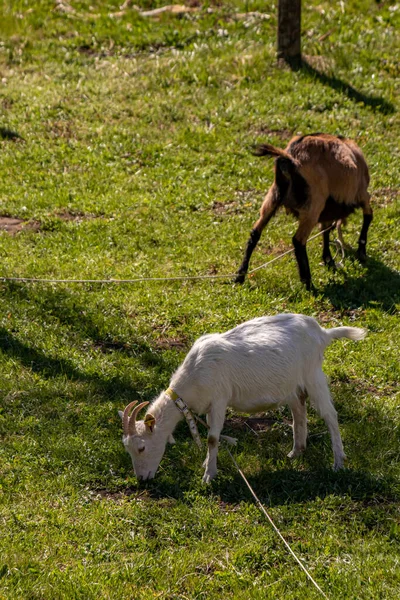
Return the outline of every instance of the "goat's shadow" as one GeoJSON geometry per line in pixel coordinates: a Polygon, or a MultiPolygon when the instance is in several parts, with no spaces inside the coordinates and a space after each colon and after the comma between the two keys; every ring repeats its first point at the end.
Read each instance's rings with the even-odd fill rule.
{"type": "Polygon", "coordinates": [[[391,312],[395,310],[395,306],[400,300],[400,273],[397,271],[388,267],[378,259],[372,257],[368,257],[365,267],[357,276],[344,274],[339,281],[332,280],[321,289],[316,292],[329,299],[334,309],[365,308],[372,306],[379,307],[387,312],[391,312]]]}
{"type": "Polygon", "coordinates": [[[364,104],[375,112],[379,112],[383,114],[393,114],[395,111],[395,106],[390,102],[380,96],[374,96],[356,90],[352,85],[333,75],[329,75],[320,71],[314,67],[302,56],[301,60],[287,60],[285,61],[292,70],[300,72],[305,75],[345,95],[355,102],[364,104]]]}
{"type": "MultiPolygon", "coordinates": [[[[290,446],[292,434],[279,419],[267,419],[270,428],[256,437],[245,424],[248,419],[241,419],[243,427],[238,430],[236,416],[234,429],[228,419],[223,432],[238,437],[238,449],[233,451],[241,467],[245,468],[246,457],[250,464],[265,461],[266,467],[256,469],[246,476],[262,502],[269,506],[302,503],[329,496],[348,496],[357,502],[380,504],[398,502],[400,495],[399,482],[391,470],[384,474],[377,474],[376,465],[381,465],[381,447],[375,440],[384,438],[387,445],[386,451],[396,453],[400,443],[400,432],[392,427],[383,410],[371,404],[366,412],[362,399],[371,392],[369,385],[352,384],[347,382],[336,382],[335,396],[341,400],[337,404],[339,415],[340,428],[346,440],[345,448],[356,467],[334,472],[331,467],[331,443],[328,433],[315,433],[315,426],[311,426],[305,454],[292,463],[285,455],[290,446]],[[276,463],[277,468],[271,470],[270,465],[276,463]],[[359,397],[361,402],[355,402],[354,397],[359,397]]],[[[202,453],[193,447],[188,435],[186,424],[181,423],[176,430],[177,445],[167,449],[155,480],[124,490],[133,497],[145,491],[148,497],[159,500],[165,498],[186,501],[189,493],[194,490],[203,495],[217,496],[223,503],[232,504],[252,501],[252,497],[222,443],[218,457],[218,477],[206,486],[198,483],[202,473],[202,453]]],[[[127,469],[132,469],[129,460],[125,458],[127,469]]]]}

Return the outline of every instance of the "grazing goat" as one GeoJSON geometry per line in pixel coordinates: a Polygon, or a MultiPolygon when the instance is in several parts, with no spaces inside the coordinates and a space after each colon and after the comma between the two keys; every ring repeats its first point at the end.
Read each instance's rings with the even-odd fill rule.
{"type": "Polygon", "coordinates": [[[130,403],[120,415],[123,422],[123,442],[131,457],[136,476],[140,479],[146,480],[154,477],[166,447],[177,424],[184,417],[175,402],[177,398],[185,403],[188,408],[198,414],[206,414],[209,428],[208,437],[208,449],[203,480],[208,483],[217,474],[217,462],[218,444],[228,405],[239,412],[252,413],[286,404],[290,407],[293,417],[293,448],[288,457],[298,456],[305,448],[307,433],[305,398],[309,396],[311,403],[325,421],[330,432],[334,457],[334,469],[342,468],[345,457],[338,425],[337,415],[322,368],[323,352],[333,339],[345,337],[355,340],[364,339],[367,330],[351,327],[321,328],[315,319],[300,314],[281,314],[270,317],[260,317],[244,323],[225,333],[204,335],[196,341],[183,362],[171,378],[169,389],[159,395],[151,405],[143,420],[136,421],[137,413],[149,402],[143,402],[135,407],[130,417],[129,412],[136,402],[130,403]]]}
{"type": "MultiPolygon", "coordinates": [[[[237,273],[236,282],[243,283],[252,253],[260,238],[262,231],[279,207],[283,206],[299,219],[299,226],[292,240],[301,280],[309,290],[311,286],[311,275],[306,248],[307,239],[317,223],[322,223],[322,229],[327,229],[336,221],[343,220],[357,208],[362,208],[364,217],[358,245],[358,256],[361,262],[366,261],[367,232],[373,217],[370,201],[370,195],[367,190],[369,182],[369,173],[367,164],[361,150],[353,140],[321,133],[294,137],[284,151],[266,143],[255,147],[254,154],[258,156],[275,156],[275,179],[266,196],[260,210],[260,217],[254,225],[246,248],[243,261],[237,273]]],[[[323,234],[323,262],[329,266],[334,266],[329,246],[329,230],[323,234]]]]}

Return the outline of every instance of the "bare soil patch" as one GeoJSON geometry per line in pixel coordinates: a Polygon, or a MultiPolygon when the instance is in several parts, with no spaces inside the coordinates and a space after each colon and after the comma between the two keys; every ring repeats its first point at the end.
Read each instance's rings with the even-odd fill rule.
{"type": "Polygon", "coordinates": [[[0,230],[5,231],[11,235],[14,235],[24,229],[29,230],[38,231],[40,228],[40,223],[36,221],[25,221],[22,219],[12,217],[4,216],[0,216],[0,230]]]}
{"type": "Polygon", "coordinates": [[[288,140],[292,138],[294,134],[293,130],[285,128],[281,129],[277,129],[271,128],[269,126],[262,124],[255,129],[254,132],[256,135],[260,135],[272,137],[277,137],[283,140],[288,140]]]}
{"type": "Polygon", "coordinates": [[[278,422],[278,419],[264,417],[262,416],[258,416],[246,418],[233,416],[226,420],[225,425],[231,429],[235,430],[242,431],[248,430],[258,432],[265,432],[271,429],[274,424],[278,422]]]}
{"type": "Polygon", "coordinates": [[[67,209],[62,209],[55,212],[54,216],[66,222],[81,222],[86,220],[90,220],[98,218],[102,216],[91,213],[71,212],[67,209]]]}
{"type": "Polygon", "coordinates": [[[46,121],[46,128],[52,138],[57,138],[71,139],[76,137],[74,131],[73,122],[68,120],[56,120],[52,121],[46,121]]]}
{"type": "Polygon", "coordinates": [[[157,339],[155,343],[157,349],[167,350],[168,349],[175,349],[182,350],[187,348],[187,339],[184,337],[162,337],[157,339]]]}
{"type": "Polygon", "coordinates": [[[276,244],[274,245],[269,244],[269,245],[265,247],[261,247],[261,253],[270,256],[277,256],[293,248],[292,244],[287,241],[281,240],[276,244]]]}
{"type": "Polygon", "coordinates": [[[214,213],[220,216],[227,214],[237,213],[241,211],[237,201],[236,203],[233,199],[232,201],[223,202],[219,201],[214,201],[212,205],[212,209],[214,213]]]}
{"type": "MultiPolygon", "coordinates": [[[[33,231],[37,232],[48,229],[48,224],[35,220],[25,220],[20,218],[7,216],[0,216],[0,231],[5,231],[11,235],[14,235],[23,230],[33,231]]],[[[57,218],[65,222],[73,222],[78,223],[97,218],[101,218],[101,216],[89,213],[71,212],[66,209],[62,209],[51,214],[49,217],[57,218]]]]}
{"type": "Polygon", "coordinates": [[[383,187],[385,188],[380,188],[371,192],[373,202],[375,206],[385,207],[394,202],[396,199],[400,197],[400,188],[383,187]]]}

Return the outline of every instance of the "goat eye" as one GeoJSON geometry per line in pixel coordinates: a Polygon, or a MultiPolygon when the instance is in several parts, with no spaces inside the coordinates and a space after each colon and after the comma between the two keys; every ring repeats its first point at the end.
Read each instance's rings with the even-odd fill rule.
{"type": "Polygon", "coordinates": [[[146,447],[141,447],[143,448],[138,448],[138,452],[140,453],[144,452],[145,448],[146,447]]]}

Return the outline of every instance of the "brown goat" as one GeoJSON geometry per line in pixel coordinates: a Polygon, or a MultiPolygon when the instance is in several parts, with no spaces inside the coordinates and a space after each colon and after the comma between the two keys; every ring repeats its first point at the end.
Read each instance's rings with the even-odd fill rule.
{"type": "MultiPolygon", "coordinates": [[[[306,242],[313,228],[320,222],[323,229],[327,229],[335,222],[342,221],[358,207],[362,208],[364,217],[358,245],[358,257],[361,262],[366,261],[366,246],[368,229],[373,217],[370,201],[370,195],[367,190],[369,183],[369,170],[362,152],[355,142],[349,139],[321,133],[293,137],[285,150],[264,143],[255,147],[254,154],[258,156],[275,156],[275,179],[266,196],[260,210],[260,217],[253,226],[244,257],[235,281],[240,283],[244,281],[252,253],[260,238],[262,231],[279,207],[283,207],[298,218],[299,226],[292,240],[294,247],[301,281],[306,285],[307,289],[311,289],[311,276],[306,248],[306,242]]],[[[329,246],[329,230],[323,234],[323,262],[329,266],[334,266],[329,246]]]]}

